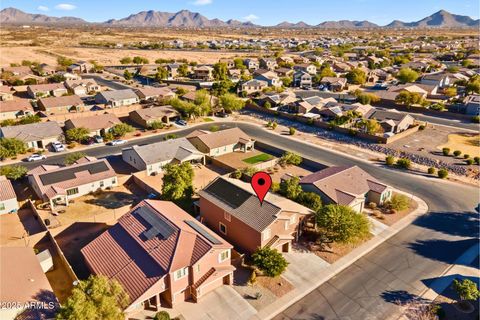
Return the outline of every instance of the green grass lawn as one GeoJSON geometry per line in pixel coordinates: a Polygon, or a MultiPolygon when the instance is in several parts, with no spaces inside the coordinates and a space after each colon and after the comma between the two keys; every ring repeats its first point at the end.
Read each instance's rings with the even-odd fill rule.
{"type": "Polygon", "coordinates": [[[242,161],[249,164],[254,164],[267,161],[272,159],[274,157],[268,154],[262,153],[261,154],[255,155],[255,156],[244,159],[242,161]]]}
{"type": "Polygon", "coordinates": [[[214,120],[210,118],[207,117],[202,119],[204,120],[202,121],[207,122],[213,122],[214,120]]]}

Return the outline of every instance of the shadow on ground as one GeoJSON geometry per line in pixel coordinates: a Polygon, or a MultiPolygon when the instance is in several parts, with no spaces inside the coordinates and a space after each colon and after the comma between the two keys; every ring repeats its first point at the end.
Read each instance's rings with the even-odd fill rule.
{"type": "Polygon", "coordinates": [[[413,242],[409,244],[409,248],[417,254],[430,259],[435,260],[449,264],[453,264],[460,255],[478,242],[478,239],[473,238],[464,240],[454,241],[439,239],[424,240],[420,240],[413,242]]]}
{"type": "Polygon", "coordinates": [[[472,237],[479,237],[480,234],[478,226],[480,221],[480,217],[478,213],[472,212],[453,213],[451,212],[431,212],[420,217],[413,222],[414,225],[455,236],[472,237]]]}

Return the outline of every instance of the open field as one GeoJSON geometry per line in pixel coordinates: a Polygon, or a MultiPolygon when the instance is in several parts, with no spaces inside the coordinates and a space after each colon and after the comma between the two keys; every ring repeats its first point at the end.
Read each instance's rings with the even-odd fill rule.
{"type": "Polygon", "coordinates": [[[462,154],[468,154],[472,157],[476,156],[480,156],[480,134],[460,133],[462,134],[452,134],[448,135],[448,142],[440,146],[439,145],[439,149],[446,147],[453,151],[458,150],[462,151],[462,154]]]}

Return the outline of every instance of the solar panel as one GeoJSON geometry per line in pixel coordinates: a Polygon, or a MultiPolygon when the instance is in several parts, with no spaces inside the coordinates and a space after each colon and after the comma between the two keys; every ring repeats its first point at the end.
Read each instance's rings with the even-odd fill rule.
{"type": "Polygon", "coordinates": [[[218,240],[218,239],[214,237],[209,233],[201,226],[195,221],[191,220],[186,220],[185,223],[187,224],[204,237],[210,242],[214,244],[222,244],[222,242],[218,240]]]}
{"type": "Polygon", "coordinates": [[[149,240],[159,235],[164,239],[168,239],[175,231],[175,230],[155,213],[150,210],[150,208],[144,206],[137,209],[138,214],[147,222],[151,225],[151,228],[145,231],[143,235],[149,240]]]}
{"type": "Polygon", "coordinates": [[[63,170],[60,170],[53,172],[42,174],[39,177],[43,185],[50,185],[64,181],[69,181],[67,180],[75,179],[75,174],[79,172],[88,170],[92,174],[96,174],[102,172],[110,170],[104,161],[100,161],[98,162],[90,163],[73,167],[67,167],[63,170]]]}
{"type": "Polygon", "coordinates": [[[204,190],[211,194],[223,202],[227,204],[231,207],[235,209],[239,207],[252,196],[252,194],[233,184],[223,179],[218,179],[204,190]]]}

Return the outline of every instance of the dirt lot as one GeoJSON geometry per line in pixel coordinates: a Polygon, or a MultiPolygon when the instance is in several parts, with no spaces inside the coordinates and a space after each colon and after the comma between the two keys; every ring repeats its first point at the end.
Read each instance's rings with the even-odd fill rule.
{"type": "Polygon", "coordinates": [[[273,170],[267,170],[270,174],[272,178],[272,181],[275,182],[279,183],[282,176],[287,173],[292,175],[295,176],[302,177],[311,174],[312,172],[306,169],[296,166],[291,165],[284,167],[278,165],[273,168],[273,170]]]}
{"type": "Polygon", "coordinates": [[[6,244],[13,242],[18,243],[18,240],[25,236],[30,235],[34,235],[38,233],[43,231],[39,222],[35,219],[31,210],[29,209],[20,209],[18,214],[5,214],[0,216],[0,246],[8,245],[6,244]]]}
{"type": "Polygon", "coordinates": [[[462,151],[462,154],[469,154],[471,157],[480,156],[480,135],[478,134],[462,133],[464,134],[452,134],[448,135],[448,142],[445,144],[438,147],[440,149],[445,147],[449,148],[453,151],[458,150],[462,151]]]}

